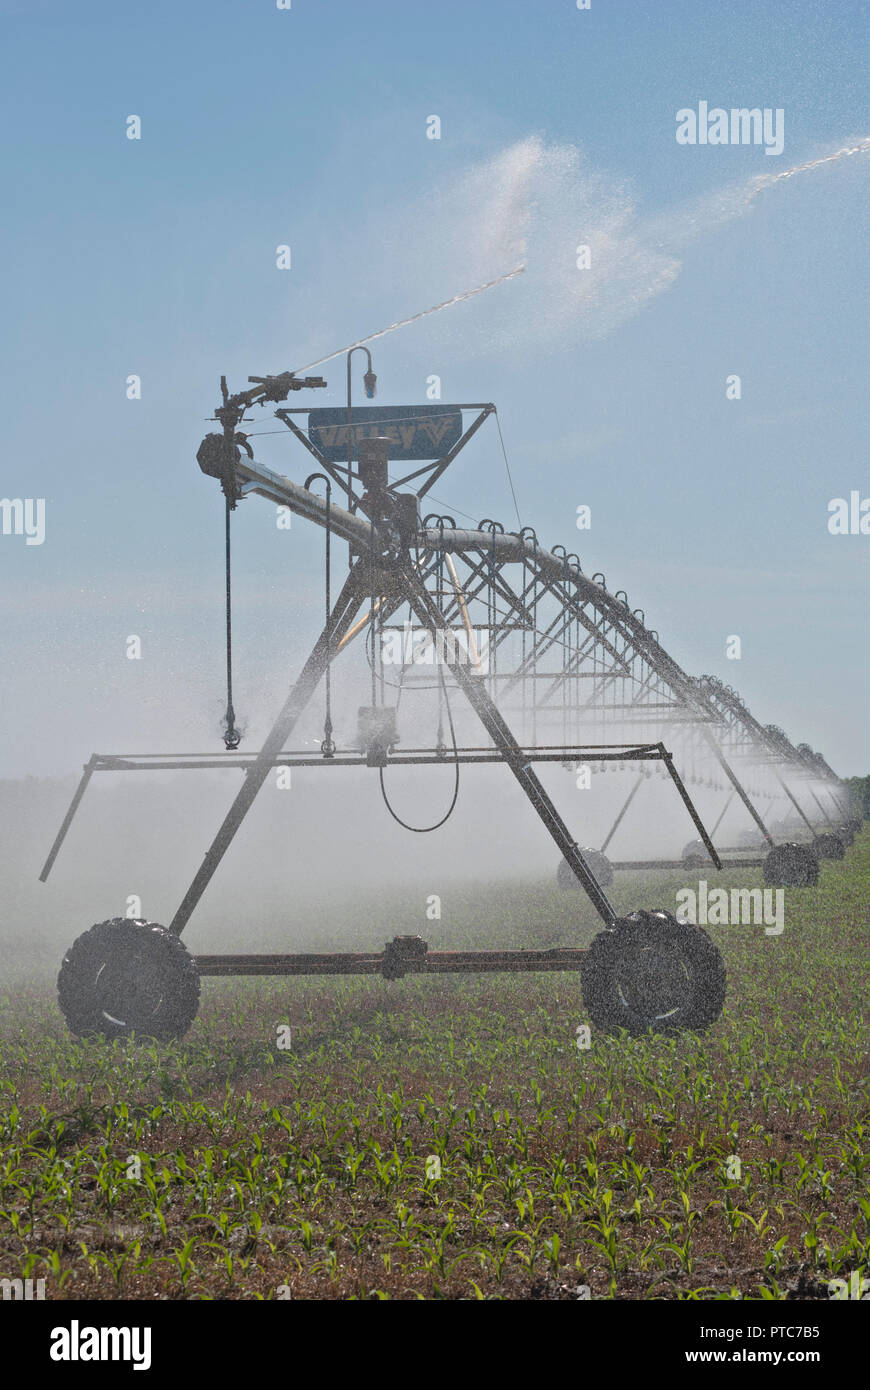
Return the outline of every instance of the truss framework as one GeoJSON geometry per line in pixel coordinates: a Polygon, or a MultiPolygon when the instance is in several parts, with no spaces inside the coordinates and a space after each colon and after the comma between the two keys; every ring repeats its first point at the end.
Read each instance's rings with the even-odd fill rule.
{"type": "MultiPolygon", "coordinates": [[[[378,688],[376,640],[406,606],[410,620],[432,633],[469,635],[465,654],[445,640],[445,668],[490,742],[457,747],[447,760],[465,763],[501,762],[512,772],[607,928],[617,921],[615,910],[535,770],[535,763],[644,764],[601,848],[606,849],[643,785],[647,763],[656,763],[673,782],[714,865],[723,865],[712,838],[734,800],[740,802],[767,846],[775,843],[758,803],[775,795],[759,773],[769,772],[812,836],[816,830],[792,785],[796,779],[829,826],[831,810],[844,815],[843,787],[819,754],[794,748],[781,731],[760,726],[734,691],[711,677],[691,678],[669,655],[639,609],[631,610],[625,592],[610,593],[602,575],[585,576],[578,557],[557,546],[546,550],[530,527],[511,533],[489,518],[470,530],[458,527],[450,516],[431,515],[408,524],[408,484],[418,483],[410,498],[424,496],[495,409],[490,403],[457,407],[477,414],[445,457],[381,485],[362,483],[362,470],[330,462],[295,422],[300,409],[274,412],[321,467],[327,497],[296,483],[258,462],[238,426],[249,405],[284,398],[290,389],[282,378],[263,378],[253,390],[230,398],[222,381],[224,404],[216,413],[225,433],[200,457],[203,470],[220,478],[230,508],[253,493],[287,508],[350,544],[348,572],[328,619],[259,752],[255,755],[93,755],[41,873],[46,879],[93,772],[236,766],[245,778],[170,925],[181,934],[271,768],[278,766],[372,766],[371,752],[327,747],[318,758],[285,747],[329,667],[361,633],[372,645],[373,707],[384,700],[383,681],[378,688]],[[711,834],[707,831],[687,787],[694,784],[725,792],[727,797],[711,834]],[[486,670],[475,650],[474,633],[487,635],[486,670]],[[347,507],[332,502],[332,488],[342,491],[347,507]]],[[[390,763],[423,766],[445,763],[444,748],[382,751],[390,763]]],[[[630,861],[633,868],[663,861],[630,861]]]]}

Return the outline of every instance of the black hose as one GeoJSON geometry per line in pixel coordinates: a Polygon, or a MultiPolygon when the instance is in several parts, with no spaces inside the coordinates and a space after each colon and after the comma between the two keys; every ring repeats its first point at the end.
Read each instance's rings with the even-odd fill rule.
{"type": "Polygon", "coordinates": [[[445,824],[452,814],[457,804],[459,788],[459,773],[458,744],[444,678],[443,671],[439,670],[440,682],[444,697],[454,753],[454,766],[455,772],[453,796],[447,811],[439,821],[432,825],[424,827],[415,827],[405,822],[394,810],[390,803],[385,787],[383,766],[379,770],[380,788],[384,803],[389,813],[396,822],[406,830],[415,833],[431,833],[445,824]]]}

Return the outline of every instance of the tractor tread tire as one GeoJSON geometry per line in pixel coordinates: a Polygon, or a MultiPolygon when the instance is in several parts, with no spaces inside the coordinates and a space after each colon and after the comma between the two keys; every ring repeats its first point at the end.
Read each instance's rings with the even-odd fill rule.
{"type": "Polygon", "coordinates": [[[678,922],[671,913],[661,912],[637,912],[618,920],[615,929],[602,932],[595,937],[585,955],[581,971],[583,1002],[596,1027],[607,1033],[614,1034],[625,1028],[633,1037],[654,1032],[670,1034],[686,1031],[704,1031],[719,1019],[725,999],[727,976],[721,953],[704,930],[692,924],[678,922]],[[681,958],[690,978],[690,995],[677,1012],[662,1019],[645,1015],[623,998],[618,985],[617,970],[620,956],[641,944],[671,946],[676,941],[679,945],[681,958]]]}
{"type": "MultiPolygon", "coordinates": [[[[603,888],[607,888],[613,883],[614,873],[612,863],[602,851],[596,849],[580,846],[580,851],[599,884],[603,888]]],[[[567,860],[563,857],[559,864],[557,871],[557,885],[565,891],[573,889],[581,889],[581,885],[570,866],[567,860]]]]}
{"type": "Polygon", "coordinates": [[[817,836],[815,842],[815,850],[817,857],[840,861],[845,855],[845,844],[838,834],[824,833],[817,836]]]}
{"type": "Polygon", "coordinates": [[[819,877],[819,860],[811,846],[792,842],[786,842],[774,847],[765,858],[763,869],[765,885],[777,887],[813,887],[817,885],[819,877]]]}
{"type": "Polygon", "coordinates": [[[81,1038],[101,1033],[108,1038],[127,1036],[130,1032],[164,1041],[182,1037],[189,1029],[197,1013],[200,995],[200,979],[196,964],[177,934],[160,925],[140,919],[114,918],[96,924],[77,938],[64,957],[57,980],[59,1005],[72,1034],[81,1038]],[[113,1005],[123,1018],[110,1013],[100,987],[100,977],[105,967],[135,954],[138,960],[138,976],[143,980],[153,979],[159,993],[156,1006],[135,1026],[121,996],[113,1005]]]}

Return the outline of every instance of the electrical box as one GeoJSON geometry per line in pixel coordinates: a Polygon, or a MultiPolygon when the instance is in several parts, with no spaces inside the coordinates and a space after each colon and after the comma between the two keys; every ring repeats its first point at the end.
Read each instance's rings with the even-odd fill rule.
{"type": "Polygon", "coordinates": [[[358,709],[358,745],[366,754],[367,766],[382,767],[386,765],[388,750],[399,741],[397,729],[397,711],[395,707],[379,706],[365,706],[358,709]]]}
{"type": "Polygon", "coordinates": [[[388,486],[388,468],[390,439],[385,437],[371,437],[361,439],[358,446],[359,454],[358,465],[359,477],[366,491],[375,495],[386,493],[388,486]]]}

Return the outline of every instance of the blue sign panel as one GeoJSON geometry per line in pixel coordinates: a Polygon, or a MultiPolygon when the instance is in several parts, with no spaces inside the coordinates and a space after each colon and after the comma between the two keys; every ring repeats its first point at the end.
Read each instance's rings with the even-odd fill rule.
{"type": "Polygon", "coordinates": [[[440,459],[458,442],[462,434],[462,417],[460,409],[454,406],[436,404],[409,406],[362,406],[353,408],[349,425],[346,407],[310,410],[308,418],[308,438],[329,462],[347,462],[349,443],[354,460],[358,455],[358,440],[370,437],[388,437],[392,442],[389,452],[390,460],[424,461],[440,459]]]}

